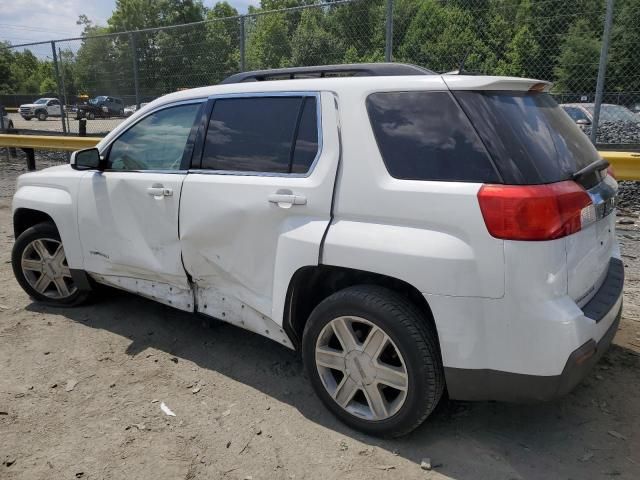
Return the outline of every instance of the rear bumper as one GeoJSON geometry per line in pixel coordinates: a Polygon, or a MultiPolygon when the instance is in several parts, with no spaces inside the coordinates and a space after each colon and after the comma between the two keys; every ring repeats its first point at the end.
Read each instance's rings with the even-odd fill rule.
{"type": "MultiPolygon", "coordinates": [[[[608,349],[617,331],[622,311],[622,301],[624,277],[624,268],[621,260],[613,258],[611,262],[607,277],[595,296],[583,308],[583,317],[593,323],[596,328],[600,324],[607,329],[599,336],[590,339],[569,354],[563,369],[559,375],[534,375],[487,369],[473,369],[445,367],[445,375],[450,398],[461,400],[491,400],[515,402],[524,402],[547,401],[567,394],[579,384],[608,349]]],[[[535,362],[536,358],[531,358],[530,362],[535,362]]]]}
{"type": "Polygon", "coordinates": [[[602,338],[597,342],[591,340],[574,351],[569,357],[562,373],[556,376],[539,376],[484,369],[473,369],[445,368],[445,373],[449,395],[452,399],[476,401],[481,400],[491,400],[522,403],[526,402],[547,401],[563,396],[573,390],[588,373],[608,349],[617,331],[622,310],[621,305],[613,323],[602,338]]]}

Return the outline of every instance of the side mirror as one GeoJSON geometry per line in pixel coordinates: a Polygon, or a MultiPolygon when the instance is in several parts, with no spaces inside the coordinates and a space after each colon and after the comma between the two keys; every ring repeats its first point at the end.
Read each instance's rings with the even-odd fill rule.
{"type": "Polygon", "coordinates": [[[591,121],[590,121],[586,119],[578,119],[577,121],[576,119],[576,124],[580,126],[586,126],[591,125],[591,121]]]}
{"type": "Polygon", "coordinates": [[[71,167],[76,170],[102,170],[102,163],[98,148],[90,148],[73,152],[70,161],[71,167]]]}

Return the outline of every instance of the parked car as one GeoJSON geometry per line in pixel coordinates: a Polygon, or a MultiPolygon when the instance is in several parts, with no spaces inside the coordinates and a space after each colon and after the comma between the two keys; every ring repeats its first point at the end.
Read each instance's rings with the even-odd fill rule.
{"type": "Polygon", "coordinates": [[[79,104],[75,110],[77,119],[84,118],[91,120],[97,117],[101,117],[124,116],[124,102],[119,98],[108,96],[98,96],[83,104],[79,104]]]}
{"type": "Polygon", "coordinates": [[[93,148],[73,153],[71,164],[20,176],[13,202],[14,242],[12,266],[22,288],[37,301],[68,307],[85,302],[96,284],[111,285],[179,309],[215,317],[300,351],[311,384],[328,409],[345,423],[368,434],[398,436],[413,430],[433,411],[446,389],[451,399],[468,400],[535,401],[551,399],[571,391],[603,355],[616,332],[621,314],[624,270],[616,237],[614,209],[618,185],[589,141],[549,95],[550,84],[537,80],[486,76],[440,75],[409,64],[361,64],[247,72],[229,77],[220,85],[173,93],[153,101],[143,112],[124,121],[93,148]]]}
{"type": "MultiPolygon", "coordinates": [[[[124,108],[124,116],[127,117],[131,116],[134,112],[135,113],[138,109],[137,105],[131,105],[124,108]]],[[[141,108],[147,105],[149,103],[140,103],[140,108],[141,108]]]]}
{"type": "MultiPolygon", "coordinates": [[[[621,105],[609,104],[601,104],[600,117],[600,122],[640,123],[640,119],[629,109],[621,105]]],[[[578,125],[591,125],[593,120],[594,108],[594,103],[570,103],[560,105],[578,125]]]]}
{"type": "Polygon", "coordinates": [[[45,121],[49,117],[61,117],[61,106],[60,101],[56,98],[41,98],[30,104],[22,104],[19,108],[19,112],[23,119],[30,121],[32,118],[36,118],[41,121],[45,121]]]}

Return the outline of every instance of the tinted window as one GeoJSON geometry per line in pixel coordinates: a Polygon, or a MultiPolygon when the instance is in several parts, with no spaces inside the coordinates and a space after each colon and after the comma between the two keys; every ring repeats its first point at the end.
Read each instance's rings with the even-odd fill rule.
{"type": "Polygon", "coordinates": [[[395,92],[371,94],[367,100],[367,107],[375,136],[387,169],[393,177],[404,179],[454,181],[479,182],[494,182],[498,180],[488,155],[465,115],[448,92],[395,92]]]}
{"type": "Polygon", "coordinates": [[[314,115],[315,107],[315,99],[302,97],[256,97],[252,98],[233,98],[216,100],[209,123],[202,162],[202,169],[280,173],[289,173],[292,169],[291,164],[295,157],[295,171],[307,171],[311,162],[308,159],[314,143],[317,151],[317,133],[315,140],[310,132],[314,128],[308,117],[314,115]],[[301,119],[300,129],[295,128],[301,119]],[[298,134],[300,141],[295,140],[298,134]]]}
{"type": "Polygon", "coordinates": [[[120,170],[176,170],[180,168],[183,155],[200,104],[188,104],[169,108],[155,112],[144,118],[124,133],[112,144],[109,156],[109,168],[120,170]]]}
{"type": "Polygon", "coordinates": [[[291,173],[304,173],[308,172],[318,152],[318,129],[316,103],[315,98],[309,97],[305,99],[304,108],[302,112],[297,134],[293,157],[291,173]]]}
{"type": "Polygon", "coordinates": [[[534,184],[549,183],[569,179],[575,172],[599,159],[599,155],[587,137],[571,119],[561,109],[552,97],[545,93],[515,92],[486,92],[456,91],[455,95],[472,121],[496,163],[506,183],[521,184],[534,184]]]}

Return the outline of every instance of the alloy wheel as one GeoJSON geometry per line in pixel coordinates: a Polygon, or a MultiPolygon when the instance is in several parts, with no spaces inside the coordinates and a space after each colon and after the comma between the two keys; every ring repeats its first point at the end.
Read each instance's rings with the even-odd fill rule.
{"type": "Polygon", "coordinates": [[[48,238],[40,238],[29,243],[23,251],[21,259],[21,267],[25,278],[31,287],[44,296],[54,299],[64,299],[73,295],[77,290],[72,279],[62,244],[59,240],[48,238]]]}
{"type": "Polygon", "coordinates": [[[332,319],[323,329],[317,339],[315,351],[315,362],[319,375],[326,390],[337,404],[351,414],[367,420],[378,421],[390,418],[398,412],[406,400],[409,381],[405,362],[399,350],[392,340],[381,328],[364,318],[348,316],[332,319]]]}

